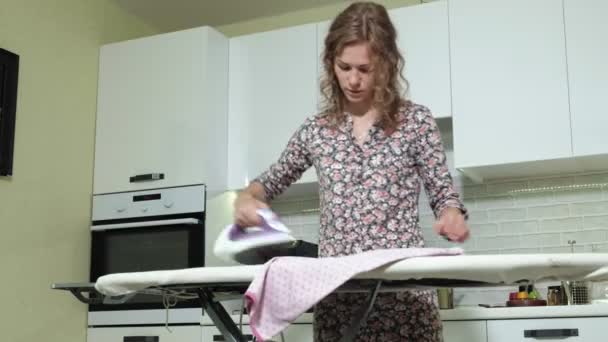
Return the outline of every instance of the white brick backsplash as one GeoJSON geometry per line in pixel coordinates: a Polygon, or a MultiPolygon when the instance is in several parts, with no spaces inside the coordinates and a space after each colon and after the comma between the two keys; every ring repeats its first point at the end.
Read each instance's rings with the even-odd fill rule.
{"type": "Polygon", "coordinates": [[[540,221],[540,230],[549,232],[550,231],[576,231],[582,226],[583,218],[572,217],[574,218],[550,219],[540,221]]]}
{"type": "Polygon", "coordinates": [[[514,194],[515,205],[519,207],[526,206],[542,205],[553,201],[553,192],[541,192],[539,193],[533,192],[531,193],[520,193],[514,194]]]}
{"type": "Polygon", "coordinates": [[[516,221],[514,222],[504,222],[500,224],[499,232],[502,234],[527,234],[536,232],[538,229],[538,221],[516,221]]]}
{"type": "Polygon", "coordinates": [[[520,244],[520,236],[494,236],[492,237],[481,237],[477,239],[477,244],[479,249],[482,245],[483,248],[499,250],[504,249],[508,249],[519,248],[520,244]]]}
{"type": "Polygon", "coordinates": [[[488,210],[488,218],[489,222],[493,222],[508,221],[514,220],[525,219],[527,214],[527,208],[518,208],[516,209],[496,209],[488,210]]]}
{"type": "Polygon", "coordinates": [[[594,252],[607,253],[608,251],[608,243],[595,243],[597,244],[593,244],[589,247],[591,247],[591,251],[594,252]]]}
{"type": "Polygon", "coordinates": [[[582,228],[608,228],[608,215],[603,215],[599,216],[586,216],[582,218],[582,228]]]}
{"type": "Polygon", "coordinates": [[[577,244],[588,244],[602,242],[607,240],[607,234],[606,230],[586,230],[582,231],[569,233],[562,233],[562,244],[567,244],[567,240],[575,240],[577,244]]]}
{"type": "Polygon", "coordinates": [[[558,205],[554,205],[540,206],[532,207],[528,208],[528,218],[546,218],[569,217],[569,208],[568,204],[560,204],[558,205]]]}
{"type": "Polygon", "coordinates": [[[489,235],[493,236],[498,234],[499,230],[498,229],[498,224],[492,223],[488,223],[490,224],[471,224],[470,227],[471,232],[476,236],[485,236],[489,235]]]}
{"type": "Polygon", "coordinates": [[[481,210],[469,210],[468,215],[469,218],[468,221],[470,224],[479,223],[485,223],[489,220],[487,211],[481,210]]]}
{"type": "Polygon", "coordinates": [[[521,236],[520,246],[523,248],[536,248],[546,246],[556,246],[560,245],[561,237],[559,233],[555,233],[549,234],[529,234],[521,236]]]}
{"type": "Polygon", "coordinates": [[[517,181],[515,182],[504,182],[492,184],[487,184],[487,193],[489,194],[498,195],[509,194],[513,191],[527,189],[528,187],[528,181],[517,181]]]}
{"type": "Polygon", "coordinates": [[[476,199],[476,209],[489,209],[506,208],[513,207],[514,203],[514,200],[512,196],[494,196],[490,197],[482,197],[476,199]]]}
{"type": "MultiPolygon", "coordinates": [[[[572,251],[570,246],[558,246],[556,247],[542,247],[541,250],[542,253],[571,253],[572,251]]],[[[589,252],[585,246],[575,246],[575,250],[574,248],[575,253],[588,252],[589,252]]]]}
{"type": "MultiPolygon", "coordinates": [[[[608,183],[608,172],[596,174],[583,174],[541,178],[503,180],[499,182],[475,184],[466,181],[461,192],[470,215],[468,221],[471,231],[471,238],[464,244],[454,244],[438,237],[431,228],[435,220],[425,201],[420,202],[420,223],[423,235],[429,247],[449,247],[462,246],[468,254],[553,253],[566,253],[571,252],[567,240],[576,240],[575,252],[608,252],[608,186],[589,186],[589,184],[597,184],[608,183]]],[[[314,211],[318,206],[318,198],[306,198],[299,200],[271,204],[273,208],[277,211],[292,230],[303,240],[318,242],[319,211],[314,211]]]]}
{"type": "Polygon", "coordinates": [[[608,201],[600,201],[602,202],[577,203],[571,204],[572,208],[572,215],[576,216],[587,215],[595,215],[608,214],[608,201]]]}
{"type": "Polygon", "coordinates": [[[554,196],[556,202],[565,202],[572,203],[570,202],[593,201],[600,200],[603,198],[601,189],[585,189],[569,190],[565,190],[555,191],[554,196]]]}
{"type": "Polygon", "coordinates": [[[517,248],[515,249],[508,249],[500,250],[499,249],[498,254],[536,254],[541,252],[541,248],[517,248]]]}
{"type": "Polygon", "coordinates": [[[465,185],[463,190],[462,193],[464,197],[464,198],[473,197],[485,196],[488,194],[486,185],[482,184],[480,185],[465,185]]]}

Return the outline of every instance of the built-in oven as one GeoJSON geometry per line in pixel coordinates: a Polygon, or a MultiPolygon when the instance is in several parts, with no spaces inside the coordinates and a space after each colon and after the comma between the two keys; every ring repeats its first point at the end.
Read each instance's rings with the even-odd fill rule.
{"type": "MultiPolygon", "coordinates": [[[[93,197],[93,209],[91,231],[91,250],[90,279],[93,283],[101,276],[113,273],[151,271],[190,268],[204,266],[205,248],[205,223],[206,193],[204,184],[189,186],[95,195],[93,197]]],[[[125,304],[106,303],[89,305],[89,326],[165,324],[167,302],[161,296],[137,294],[125,304]]],[[[171,309],[170,323],[199,323],[201,315],[200,303],[195,299],[187,301],[179,301],[171,309]]]]}

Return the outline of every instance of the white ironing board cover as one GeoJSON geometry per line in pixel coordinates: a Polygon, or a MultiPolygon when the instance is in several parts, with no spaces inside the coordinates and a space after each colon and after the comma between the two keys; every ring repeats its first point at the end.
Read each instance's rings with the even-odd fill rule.
{"type": "MultiPolygon", "coordinates": [[[[523,254],[501,255],[470,255],[419,257],[404,260],[357,275],[354,279],[408,280],[439,279],[477,281],[493,284],[513,284],[523,279],[533,282],[560,280],[575,280],[604,281],[608,280],[608,253],[582,253],[578,254],[523,254]]],[[[263,265],[245,266],[208,267],[173,270],[126,273],[117,273],[100,277],[95,284],[97,291],[110,296],[124,295],[152,287],[171,285],[229,283],[249,283],[254,279],[255,275],[263,270],[263,265]]]]}

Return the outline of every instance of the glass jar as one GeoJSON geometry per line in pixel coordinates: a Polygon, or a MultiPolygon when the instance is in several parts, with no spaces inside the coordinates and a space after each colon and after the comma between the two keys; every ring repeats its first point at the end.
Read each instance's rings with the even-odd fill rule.
{"type": "Polygon", "coordinates": [[[562,305],[562,298],[561,287],[559,286],[550,286],[548,287],[547,296],[547,305],[551,306],[558,305],[562,305]]]}

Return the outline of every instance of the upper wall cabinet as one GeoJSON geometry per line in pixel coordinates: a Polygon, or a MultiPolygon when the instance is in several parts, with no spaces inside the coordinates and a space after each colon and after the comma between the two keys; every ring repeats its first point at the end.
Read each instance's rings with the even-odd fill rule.
{"type": "MultiPolygon", "coordinates": [[[[236,37],[230,40],[229,66],[229,189],[240,189],[278,160],[288,141],[307,117],[317,114],[317,36],[315,23],[272,31],[236,37]]],[[[312,167],[299,182],[312,182],[317,178],[312,167]]]]}
{"type": "Polygon", "coordinates": [[[409,81],[409,97],[412,101],[429,107],[435,118],[450,117],[452,112],[451,103],[448,16],[447,2],[442,1],[394,9],[388,12],[398,32],[398,45],[405,59],[404,77],[409,81]]]}
{"type": "Polygon", "coordinates": [[[455,162],[457,167],[474,176],[480,167],[570,157],[572,154],[564,30],[564,21],[562,1],[550,0],[449,0],[449,13],[455,162]]]}
{"type": "Polygon", "coordinates": [[[564,0],[565,10],[566,39],[568,70],[570,90],[570,104],[572,123],[572,137],[574,156],[581,156],[608,153],[608,136],[605,131],[608,126],[608,113],[604,99],[608,89],[608,23],[606,19],[608,15],[608,2],[604,0],[564,0]]]}
{"type": "Polygon", "coordinates": [[[95,154],[94,194],[201,183],[205,183],[210,191],[226,189],[227,114],[228,40],[222,35],[209,27],[203,27],[106,45],[101,48],[100,55],[95,154]]]}

